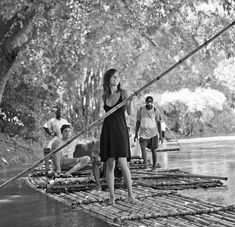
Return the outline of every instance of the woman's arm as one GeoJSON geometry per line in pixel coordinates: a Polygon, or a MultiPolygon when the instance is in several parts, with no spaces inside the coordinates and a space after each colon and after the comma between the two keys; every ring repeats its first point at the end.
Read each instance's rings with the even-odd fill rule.
{"type": "MultiPolygon", "coordinates": [[[[130,101],[127,101],[126,105],[127,113],[130,117],[131,114],[133,109],[133,100],[128,100],[130,101]]],[[[123,89],[122,91],[122,95],[124,99],[127,99],[128,98],[128,94],[126,90],[123,89]]]]}

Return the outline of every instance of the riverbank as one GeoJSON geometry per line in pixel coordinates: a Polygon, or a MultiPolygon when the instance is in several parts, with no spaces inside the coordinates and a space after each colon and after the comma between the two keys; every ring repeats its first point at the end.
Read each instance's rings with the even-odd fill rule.
{"type": "Polygon", "coordinates": [[[31,163],[43,157],[43,150],[41,146],[37,143],[30,140],[27,141],[19,137],[12,137],[2,134],[0,134],[0,169],[5,168],[9,168],[14,165],[16,164],[27,163],[31,163]]]}

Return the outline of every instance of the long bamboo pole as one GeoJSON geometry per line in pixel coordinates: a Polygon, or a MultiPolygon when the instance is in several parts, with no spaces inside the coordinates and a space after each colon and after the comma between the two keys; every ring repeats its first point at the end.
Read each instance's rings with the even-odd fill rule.
{"type": "Polygon", "coordinates": [[[208,40],[196,48],[169,68],[142,87],[140,88],[123,101],[106,113],[99,119],[98,119],[89,125],[87,126],[82,130],[75,136],[73,137],[64,144],[58,148],[51,152],[40,160],[25,170],[0,185],[0,189],[12,181],[18,178],[31,171],[45,160],[62,149],[68,145],[74,140],[78,138],[81,135],[88,131],[93,127],[102,123],[104,119],[123,106],[129,101],[130,101],[141,92],[154,83],[170,72],[179,65],[186,61],[186,60],[197,52],[217,38],[229,29],[235,25],[235,21],[234,21],[228,25],[208,40]]]}

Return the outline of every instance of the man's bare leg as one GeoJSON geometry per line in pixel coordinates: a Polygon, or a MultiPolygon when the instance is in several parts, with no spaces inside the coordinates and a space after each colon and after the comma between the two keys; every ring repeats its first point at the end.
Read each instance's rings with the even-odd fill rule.
{"type": "Polygon", "coordinates": [[[77,159],[78,161],[78,163],[74,165],[71,169],[64,174],[64,176],[69,176],[73,173],[80,170],[81,169],[89,164],[90,160],[90,157],[89,156],[85,156],[77,159]]]}
{"type": "Polygon", "coordinates": [[[153,149],[152,151],[151,149],[152,155],[152,163],[153,161],[152,171],[154,171],[157,167],[156,168],[157,160],[157,154],[155,149],[153,149]]]}
{"type": "Polygon", "coordinates": [[[95,158],[92,163],[92,169],[96,184],[96,190],[101,191],[102,189],[100,182],[100,168],[97,160],[95,158]]]}
{"type": "MultiPolygon", "coordinates": [[[[44,163],[45,167],[45,174],[47,175],[49,172],[50,168],[49,161],[50,157],[46,158],[48,159],[45,159],[44,163]]],[[[50,153],[50,149],[49,148],[45,148],[44,151],[44,156],[48,155],[50,153]]]]}
{"type": "Polygon", "coordinates": [[[58,173],[59,175],[61,173],[60,158],[61,160],[60,153],[61,152],[58,152],[54,154],[53,153],[52,157],[53,171],[58,173]]]}
{"type": "Polygon", "coordinates": [[[147,169],[148,167],[147,153],[146,150],[147,142],[145,141],[141,141],[140,144],[142,155],[142,157],[144,161],[144,169],[147,169]]]}

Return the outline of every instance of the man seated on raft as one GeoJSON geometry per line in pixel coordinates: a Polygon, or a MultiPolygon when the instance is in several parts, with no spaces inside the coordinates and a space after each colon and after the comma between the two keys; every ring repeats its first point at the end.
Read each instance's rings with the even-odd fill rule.
{"type": "MultiPolygon", "coordinates": [[[[65,147],[59,151],[52,155],[52,161],[55,177],[60,176],[62,170],[63,171],[67,171],[62,175],[65,177],[71,177],[73,173],[78,171],[89,164],[90,162],[90,158],[89,156],[85,156],[77,158],[74,158],[73,155],[76,147],[79,142],[79,141],[75,139],[69,144],[65,147]]],[[[52,151],[58,148],[68,141],[71,137],[72,133],[72,130],[70,125],[62,125],[61,130],[62,138],[55,138],[52,144],[52,151]]]]}

